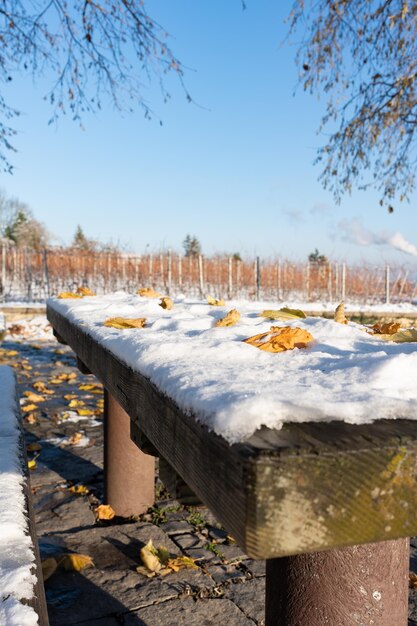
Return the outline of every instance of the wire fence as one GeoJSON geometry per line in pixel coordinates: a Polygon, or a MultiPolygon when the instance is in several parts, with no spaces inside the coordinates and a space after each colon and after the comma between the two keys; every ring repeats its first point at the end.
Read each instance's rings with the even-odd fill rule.
{"type": "Polygon", "coordinates": [[[352,303],[387,303],[412,302],[417,296],[417,286],[415,278],[409,268],[324,262],[296,263],[280,259],[242,259],[225,255],[185,257],[169,251],[158,254],[135,255],[112,252],[99,252],[54,248],[38,250],[2,245],[0,249],[0,296],[3,301],[43,302],[47,297],[55,295],[62,291],[73,291],[82,286],[87,286],[99,294],[122,290],[134,293],[141,287],[150,286],[161,292],[175,296],[181,294],[194,297],[206,296],[284,301],[335,302],[342,300],[352,303]]]}

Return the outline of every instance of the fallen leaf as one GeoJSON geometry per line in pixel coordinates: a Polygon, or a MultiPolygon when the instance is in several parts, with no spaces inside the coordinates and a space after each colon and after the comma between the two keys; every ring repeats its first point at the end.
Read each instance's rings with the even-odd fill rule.
{"type": "Polygon", "coordinates": [[[167,296],[161,298],[161,302],[159,304],[163,309],[170,310],[174,307],[173,302],[171,298],[167,296]]]}
{"type": "Polygon", "coordinates": [[[47,388],[46,384],[42,381],[35,381],[32,386],[39,392],[45,394],[50,395],[54,394],[54,391],[47,388]]]}
{"type": "Polygon", "coordinates": [[[225,305],[225,301],[222,299],[216,299],[210,296],[208,296],[207,299],[208,304],[212,306],[223,306],[225,305]]]}
{"type": "Polygon", "coordinates": [[[161,294],[158,292],[156,292],[153,288],[147,287],[146,288],[142,288],[137,291],[137,294],[143,297],[154,298],[160,298],[161,294]]]}
{"type": "Polygon", "coordinates": [[[417,588],[417,574],[414,572],[410,572],[409,575],[409,587],[412,588],[417,588]]]}
{"type": "Polygon", "coordinates": [[[389,323],[378,323],[374,324],[371,328],[374,332],[374,334],[383,334],[392,335],[396,333],[400,330],[401,326],[401,324],[399,323],[391,322],[389,323]]]}
{"type": "Polygon", "coordinates": [[[36,417],[33,413],[30,413],[25,416],[25,421],[30,424],[37,424],[38,422],[38,421],[36,417]]]}
{"type": "Polygon", "coordinates": [[[78,388],[79,390],[84,391],[91,391],[97,389],[102,389],[102,386],[94,383],[87,383],[83,384],[80,384],[78,388]]]}
{"type": "Polygon", "coordinates": [[[156,548],[154,547],[151,538],[146,545],[140,550],[140,555],[142,562],[149,571],[157,573],[161,570],[162,566],[160,559],[158,556],[156,548]]]}
{"type": "Polygon", "coordinates": [[[169,559],[166,564],[167,567],[176,572],[183,568],[190,569],[199,569],[195,562],[195,560],[189,557],[185,556],[180,556],[182,557],[178,557],[171,559],[169,559]]]}
{"type": "Polygon", "coordinates": [[[26,450],[29,452],[35,452],[40,451],[42,450],[42,446],[37,442],[32,442],[28,444],[27,443],[26,450]]]}
{"type": "Polygon", "coordinates": [[[109,505],[101,504],[103,505],[100,505],[94,509],[98,519],[103,520],[110,520],[114,518],[116,514],[112,507],[109,505]]]}
{"type": "Polygon", "coordinates": [[[85,402],[81,400],[75,399],[71,399],[68,405],[71,408],[78,408],[84,406],[85,406],[85,402]]]}
{"type": "Polygon", "coordinates": [[[104,321],[104,326],[109,327],[113,327],[118,329],[122,329],[143,328],[146,322],[146,318],[129,318],[115,317],[113,318],[109,318],[104,321]]]}
{"type": "Polygon", "coordinates": [[[70,292],[60,292],[57,297],[61,299],[78,298],[82,298],[82,296],[76,293],[70,292]]]}
{"type": "Polygon", "coordinates": [[[31,412],[39,408],[38,407],[38,406],[32,403],[22,406],[22,411],[25,412],[31,412]]]}
{"type": "Polygon", "coordinates": [[[216,321],[215,326],[218,327],[228,327],[232,326],[238,322],[240,318],[240,313],[235,309],[231,309],[226,315],[226,316],[216,321]]]}
{"type": "Polygon", "coordinates": [[[411,328],[391,334],[384,334],[376,335],[376,337],[389,341],[392,341],[396,343],[400,343],[417,342],[417,329],[411,328]]]}
{"type": "Polygon", "coordinates": [[[64,570],[69,571],[80,571],[86,568],[94,565],[93,558],[87,555],[73,553],[69,553],[64,555],[59,562],[59,566],[62,566],[64,570]]]}
{"type": "Polygon", "coordinates": [[[79,416],[90,416],[94,414],[94,411],[90,409],[86,408],[77,408],[76,411],[79,416]]]}
{"type": "Polygon", "coordinates": [[[69,491],[78,495],[85,495],[89,494],[89,490],[86,486],[82,485],[74,485],[69,488],[69,491]]]}
{"type": "Polygon", "coordinates": [[[268,332],[259,334],[242,341],[260,349],[269,352],[280,352],[297,348],[305,348],[309,342],[313,341],[313,336],[306,330],[296,327],[285,327],[271,326],[270,331],[268,332]]]}
{"type": "Polygon", "coordinates": [[[58,564],[55,558],[51,557],[41,561],[41,565],[43,578],[44,582],[50,578],[56,570],[58,566],[58,564]]]}
{"type": "Polygon", "coordinates": [[[77,373],[75,372],[65,372],[56,376],[56,378],[62,381],[71,381],[77,378],[77,373]]]}
{"type": "Polygon", "coordinates": [[[305,319],[306,317],[305,313],[301,310],[296,309],[292,309],[285,307],[278,310],[266,310],[262,311],[259,315],[266,318],[271,319],[279,319],[283,320],[298,319],[305,319]]]}
{"type": "Polygon", "coordinates": [[[75,394],[67,394],[63,396],[65,400],[67,400],[68,401],[77,399],[79,397],[75,394]]]}
{"type": "Polygon", "coordinates": [[[26,400],[33,403],[40,402],[44,402],[45,400],[46,399],[42,396],[38,394],[36,394],[30,391],[26,391],[22,394],[28,399],[26,400]]]}
{"type": "Polygon", "coordinates": [[[28,469],[30,470],[32,470],[36,469],[36,460],[34,459],[28,461],[28,469]]]}
{"type": "Polygon", "coordinates": [[[58,355],[62,355],[66,354],[66,351],[62,349],[58,349],[60,348],[54,350],[54,354],[58,355]]]}
{"type": "Polygon", "coordinates": [[[344,306],[344,302],[342,301],[337,307],[335,311],[334,317],[334,321],[335,321],[342,324],[348,324],[348,320],[345,316],[344,306]]]}
{"type": "Polygon", "coordinates": [[[77,290],[77,294],[78,294],[83,297],[86,296],[96,296],[96,293],[92,291],[87,287],[79,287],[77,290]]]}
{"type": "Polygon", "coordinates": [[[69,436],[68,443],[71,445],[75,445],[82,439],[83,435],[83,434],[79,432],[75,432],[70,438],[69,436]]]}

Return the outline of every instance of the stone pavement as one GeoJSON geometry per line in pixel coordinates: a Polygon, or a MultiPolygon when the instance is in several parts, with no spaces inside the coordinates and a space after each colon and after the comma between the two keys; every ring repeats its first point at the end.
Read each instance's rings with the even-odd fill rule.
{"type": "MultiPolygon", "coordinates": [[[[89,625],[94,626],[206,626],[210,625],[249,626],[264,625],[265,563],[247,558],[205,507],[186,507],[171,499],[156,476],[156,504],[139,518],[98,520],[94,509],[102,502],[102,482],[103,474],[102,389],[80,389],[80,385],[96,382],[92,376],[84,376],[77,370],[74,356],[69,348],[60,346],[50,337],[32,339],[25,329],[14,322],[0,349],[0,362],[14,365],[19,385],[26,438],[30,448],[42,448],[28,452],[29,458],[35,460],[36,466],[31,472],[31,485],[42,559],[54,557],[58,563],[63,554],[70,552],[91,556],[95,565],[79,571],[67,571],[60,566],[45,583],[51,626],[89,625]],[[163,546],[173,555],[190,557],[196,560],[196,569],[182,569],[164,576],[146,577],[135,570],[141,564],[140,549],[150,540],[157,546],[163,546]],[[88,489],[88,493],[76,494],[69,488],[82,485],[88,489]],[[42,397],[42,402],[27,396],[30,391],[42,397]]],[[[417,625],[417,590],[410,590],[410,626],[417,625]]],[[[417,572],[417,540],[412,540],[412,570],[417,572]]]]}

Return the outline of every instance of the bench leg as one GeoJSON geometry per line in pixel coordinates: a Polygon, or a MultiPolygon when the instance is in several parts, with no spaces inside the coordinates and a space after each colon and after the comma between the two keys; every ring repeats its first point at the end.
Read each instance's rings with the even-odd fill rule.
{"type": "Polygon", "coordinates": [[[117,515],[126,517],[146,512],[147,508],[153,505],[155,500],[155,458],[144,453],[130,440],[130,417],[117,402],[112,395],[105,390],[104,397],[104,501],[112,506],[117,515]]]}
{"type": "Polygon", "coordinates": [[[266,571],[266,626],[352,626],[356,624],[364,626],[407,626],[408,601],[409,538],[395,540],[331,550],[323,552],[267,560],[266,571]]]}

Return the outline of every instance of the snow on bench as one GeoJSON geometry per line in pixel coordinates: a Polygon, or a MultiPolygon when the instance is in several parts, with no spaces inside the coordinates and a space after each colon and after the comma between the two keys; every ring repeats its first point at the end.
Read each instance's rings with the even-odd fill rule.
{"type": "Polygon", "coordinates": [[[0,625],[5,626],[46,626],[48,622],[45,615],[43,587],[37,577],[35,562],[36,547],[30,532],[31,522],[29,518],[29,494],[26,457],[24,449],[20,421],[20,413],[16,397],[16,385],[13,369],[7,366],[0,366],[0,625]]]}

